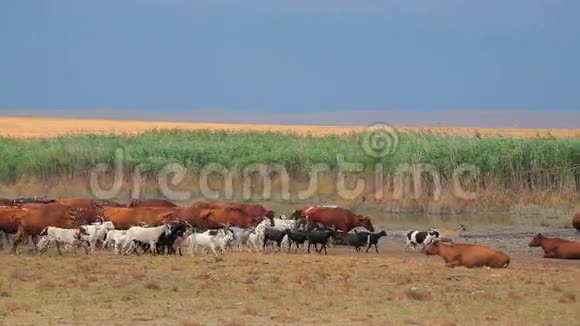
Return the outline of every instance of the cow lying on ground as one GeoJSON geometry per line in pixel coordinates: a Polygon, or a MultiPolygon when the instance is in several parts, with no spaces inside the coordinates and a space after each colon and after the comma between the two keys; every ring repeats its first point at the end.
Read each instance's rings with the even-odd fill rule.
{"type": "Polygon", "coordinates": [[[445,244],[440,241],[434,241],[431,245],[427,246],[426,250],[428,254],[436,254],[443,258],[447,267],[453,268],[457,266],[464,266],[468,268],[487,266],[493,268],[506,268],[510,262],[509,256],[498,250],[483,246],[471,244],[455,244],[449,245],[445,244]]]}
{"type": "Polygon", "coordinates": [[[529,244],[529,247],[541,247],[544,251],[544,258],[578,259],[580,259],[580,242],[576,241],[569,240],[557,238],[550,238],[543,236],[540,232],[534,236],[529,244]]]}

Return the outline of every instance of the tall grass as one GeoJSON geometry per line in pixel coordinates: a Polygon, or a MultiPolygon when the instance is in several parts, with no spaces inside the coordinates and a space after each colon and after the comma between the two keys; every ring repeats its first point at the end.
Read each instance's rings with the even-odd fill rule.
{"type": "Polygon", "coordinates": [[[86,175],[98,163],[113,164],[116,149],[123,148],[125,155],[124,167],[130,170],[139,164],[146,164],[153,172],[168,163],[178,163],[190,169],[196,170],[211,163],[217,163],[227,167],[242,167],[255,163],[277,163],[285,166],[292,176],[304,176],[317,163],[325,163],[333,170],[339,165],[337,157],[342,156],[346,162],[362,163],[368,172],[374,171],[375,164],[381,163],[387,175],[393,175],[402,164],[429,164],[437,170],[443,180],[450,180],[455,170],[464,163],[479,168],[481,188],[489,187],[491,183],[508,191],[516,192],[524,189],[535,192],[548,191],[576,191],[579,181],[580,149],[580,138],[556,138],[548,136],[531,138],[482,137],[476,134],[472,137],[451,136],[426,132],[399,133],[397,146],[390,154],[378,158],[367,155],[360,144],[362,134],[315,136],[303,136],[281,133],[164,130],[147,132],[139,135],[76,135],[47,139],[33,139],[29,140],[0,138],[0,153],[2,160],[0,167],[0,180],[4,183],[14,183],[25,177],[44,179],[58,177],[72,177],[86,175]]]}

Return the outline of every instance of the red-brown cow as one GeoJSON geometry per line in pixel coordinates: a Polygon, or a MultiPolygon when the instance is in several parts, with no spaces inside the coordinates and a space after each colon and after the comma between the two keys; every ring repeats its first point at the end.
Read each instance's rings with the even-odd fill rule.
{"type": "Polygon", "coordinates": [[[130,208],[141,207],[177,207],[177,205],[172,202],[168,200],[158,199],[135,199],[130,202],[130,203],[126,206],[130,208]]]}
{"type": "Polygon", "coordinates": [[[193,205],[194,208],[205,209],[239,209],[244,213],[251,216],[258,217],[263,217],[274,218],[275,211],[269,210],[262,206],[257,204],[246,204],[231,202],[198,202],[193,205]]]}
{"type": "Polygon", "coordinates": [[[307,208],[301,211],[302,223],[300,224],[307,224],[308,228],[310,229],[317,224],[330,228],[334,228],[341,231],[348,232],[353,229],[360,226],[365,228],[373,233],[374,228],[369,217],[355,214],[346,209],[338,207],[325,207],[321,206],[319,207],[313,207],[307,208]]]}
{"type": "Polygon", "coordinates": [[[56,200],[56,202],[67,206],[79,209],[80,214],[78,217],[82,224],[89,224],[97,221],[102,218],[101,211],[100,207],[94,199],[84,198],[63,198],[56,200]]]}
{"type": "Polygon", "coordinates": [[[96,203],[98,207],[102,208],[107,207],[126,207],[126,205],[110,200],[95,200],[96,203]]]}
{"type": "Polygon", "coordinates": [[[11,207],[17,206],[17,205],[13,200],[9,199],[0,199],[0,206],[11,207]]]}
{"type": "Polygon", "coordinates": [[[529,244],[529,247],[541,247],[544,251],[544,258],[576,259],[580,259],[580,242],[571,240],[556,238],[550,238],[543,236],[540,232],[534,236],[529,244]]]}
{"type": "Polygon", "coordinates": [[[17,207],[8,207],[4,208],[0,208],[0,231],[10,234],[16,233],[18,229],[20,219],[27,215],[27,211],[17,207]]]}
{"type": "Polygon", "coordinates": [[[580,231],[580,212],[578,213],[576,213],[572,220],[572,224],[577,231],[580,231]]]}
{"type": "Polygon", "coordinates": [[[15,254],[18,243],[27,236],[31,236],[35,245],[37,237],[46,227],[51,226],[68,229],[77,228],[86,221],[79,218],[80,209],[58,203],[40,204],[25,204],[22,209],[28,213],[19,219],[19,225],[13,245],[12,250],[15,254]]]}
{"type": "Polygon", "coordinates": [[[493,268],[504,268],[508,267],[510,260],[509,256],[501,251],[491,248],[483,246],[471,244],[455,244],[449,245],[445,244],[440,241],[436,241],[426,248],[426,253],[430,255],[436,254],[443,258],[447,267],[453,268],[457,266],[464,266],[468,268],[487,266],[493,268]]]}
{"type": "Polygon", "coordinates": [[[187,221],[187,218],[182,217],[176,209],[171,207],[147,207],[125,208],[111,208],[103,208],[103,216],[105,220],[113,222],[115,229],[122,230],[126,230],[132,226],[145,224],[149,226],[158,226],[173,220],[183,220],[187,221]]]}
{"type": "Polygon", "coordinates": [[[262,217],[253,216],[246,213],[242,210],[237,208],[222,208],[220,209],[199,209],[196,213],[196,217],[192,224],[201,229],[220,228],[225,225],[232,226],[247,228],[258,225],[264,218],[272,219],[266,216],[262,217]]]}

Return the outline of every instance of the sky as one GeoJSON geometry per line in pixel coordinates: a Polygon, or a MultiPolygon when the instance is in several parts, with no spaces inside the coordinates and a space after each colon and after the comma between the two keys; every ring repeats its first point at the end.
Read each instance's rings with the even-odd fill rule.
{"type": "Polygon", "coordinates": [[[491,0],[481,1],[435,0],[414,1],[410,0],[302,0],[282,1],[260,0],[231,1],[219,0],[2,0],[0,6],[0,112],[67,110],[98,110],[140,112],[215,110],[222,113],[306,114],[317,112],[432,112],[460,110],[493,110],[580,111],[580,0],[491,0]]]}

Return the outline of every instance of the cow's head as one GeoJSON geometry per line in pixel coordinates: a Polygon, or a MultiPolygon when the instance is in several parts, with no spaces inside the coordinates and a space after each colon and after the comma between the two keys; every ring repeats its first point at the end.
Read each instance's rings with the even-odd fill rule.
{"type": "Polygon", "coordinates": [[[274,227],[275,226],[274,217],[275,216],[270,216],[266,215],[262,220],[267,219],[269,221],[269,225],[270,227],[274,227]]]}
{"type": "Polygon", "coordinates": [[[440,244],[441,246],[440,241],[436,240],[435,240],[425,248],[425,253],[428,255],[435,255],[439,254],[440,244]]]}
{"type": "Polygon", "coordinates": [[[301,210],[297,209],[292,212],[290,216],[295,219],[299,219],[302,218],[302,214],[301,210]]]}
{"type": "Polygon", "coordinates": [[[366,216],[362,217],[360,217],[360,226],[362,226],[371,232],[374,232],[374,228],[370,219],[370,217],[366,216]]]}
{"type": "Polygon", "coordinates": [[[542,241],[544,238],[544,237],[541,233],[537,233],[532,239],[529,244],[529,247],[537,247],[541,246],[542,241]]]}

